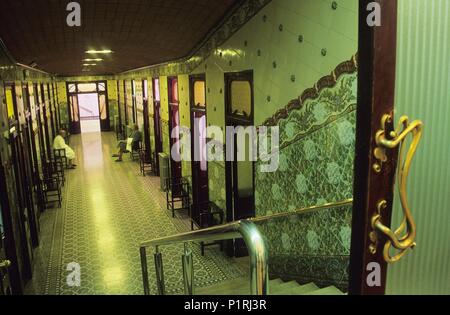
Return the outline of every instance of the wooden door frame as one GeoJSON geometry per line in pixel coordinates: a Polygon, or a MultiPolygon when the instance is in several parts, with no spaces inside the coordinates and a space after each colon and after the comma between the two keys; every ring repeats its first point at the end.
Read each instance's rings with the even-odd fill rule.
{"type": "Polygon", "coordinates": [[[50,120],[52,135],[51,140],[53,140],[56,136],[57,132],[56,127],[54,112],[54,100],[52,99],[51,92],[51,87],[50,83],[47,83],[47,91],[49,103],[50,115],[50,120]]]}
{"type": "Polygon", "coordinates": [[[390,225],[397,156],[396,152],[388,152],[388,162],[384,163],[381,172],[377,174],[374,170],[373,166],[376,161],[373,151],[375,145],[375,134],[381,127],[381,121],[384,114],[393,114],[395,95],[396,59],[397,13],[397,0],[377,0],[381,7],[382,27],[369,27],[366,21],[367,15],[367,1],[360,1],[359,14],[358,102],[356,136],[356,145],[353,213],[349,284],[349,293],[355,295],[381,295],[385,293],[386,284],[387,264],[383,257],[384,242],[380,240],[376,247],[376,253],[371,253],[370,246],[372,242],[370,234],[373,230],[371,223],[371,218],[377,210],[377,205],[380,200],[386,199],[389,205],[387,209],[383,210],[383,224],[390,225]],[[379,264],[381,273],[381,285],[372,287],[368,284],[367,277],[374,271],[369,267],[371,263],[379,264]]]}
{"type": "MultiPolygon", "coordinates": [[[[118,109],[119,127],[118,125],[119,130],[116,130],[116,133],[122,137],[122,131],[123,133],[122,126],[122,115],[121,110],[120,93],[120,80],[117,80],[117,95],[118,105],[118,109]]],[[[116,126],[115,126],[116,128],[118,127],[116,126]]]]}
{"type": "Polygon", "coordinates": [[[14,231],[14,225],[12,211],[10,204],[8,190],[6,184],[6,175],[4,169],[4,165],[0,154],[0,194],[3,198],[0,198],[0,210],[2,213],[4,233],[5,235],[5,254],[12,264],[8,270],[12,292],[13,295],[19,295],[23,294],[22,279],[19,266],[19,260],[16,248],[18,244],[15,238],[14,231]]]}
{"type": "MultiPolygon", "coordinates": [[[[175,141],[173,141],[172,135],[173,123],[172,125],[173,113],[172,108],[173,106],[170,101],[171,99],[171,95],[172,89],[171,84],[170,84],[172,79],[177,81],[178,109],[178,113],[179,127],[181,127],[180,103],[179,96],[180,95],[179,90],[179,80],[178,76],[172,76],[167,78],[168,86],[168,100],[169,122],[169,152],[171,152],[172,147],[175,143],[175,141]]],[[[175,166],[173,165],[178,164],[180,164],[180,170],[181,174],[180,177],[182,177],[182,163],[180,162],[175,162],[170,156],[170,176],[173,177],[173,170],[175,166]]],[[[180,140],[179,138],[178,141],[180,140]]]]}
{"type": "MultiPolygon", "coordinates": [[[[36,136],[35,132],[33,128],[33,124],[32,113],[29,119],[29,131],[31,139],[31,149],[33,156],[33,178],[34,184],[38,194],[40,194],[41,190],[42,190],[40,178],[39,163],[39,157],[37,151],[36,136]]],[[[31,100],[30,87],[27,82],[26,91],[26,96],[28,99],[28,103],[30,106],[29,110],[31,114],[31,100]]],[[[42,199],[38,197],[39,214],[45,211],[45,206],[42,199]]],[[[36,124],[39,129],[38,121],[36,124]]],[[[38,119],[37,114],[35,119],[38,119]]],[[[35,87],[33,84],[33,89],[35,87]]],[[[36,110],[36,104],[35,107],[36,110]]]]}
{"type": "MultiPolygon", "coordinates": [[[[127,96],[128,98],[126,87],[126,80],[123,80],[124,96],[124,105],[125,113],[124,111],[125,117],[125,125],[128,126],[129,126],[130,123],[128,115],[128,111],[127,96]]],[[[124,130],[125,132],[125,134],[127,130],[124,130]]],[[[126,136],[128,135],[124,135],[126,136]]]]}
{"type": "MultiPolygon", "coordinates": [[[[239,72],[229,72],[224,74],[225,89],[224,93],[225,103],[225,120],[226,126],[254,126],[254,73],[252,69],[239,72]],[[231,105],[231,83],[236,80],[241,81],[249,81],[251,86],[251,112],[249,117],[244,117],[233,114],[230,107],[231,105]]],[[[234,185],[234,182],[237,177],[236,156],[237,152],[234,150],[234,162],[226,160],[225,165],[226,191],[226,210],[225,216],[228,223],[236,220],[234,213],[234,200],[237,190],[237,186],[234,185]]],[[[226,244],[226,250],[228,255],[233,256],[237,254],[241,256],[245,254],[238,251],[235,242],[229,240],[226,244]]],[[[254,161],[253,166],[253,196],[255,196],[255,170],[256,164],[254,161]]],[[[224,147],[226,153],[229,145],[229,144],[227,140],[224,147]]],[[[255,211],[257,205],[253,204],[255,211]]],[[[235,140],[233,144],[237,144],[235,140]]],[[[241,242],[241,240],[237,240],[237,242],[241,242]]]]}
{"type": "Polygon", "coordinates": [[[156,168],[155,172],[158,176],[160,175],[159,164],[159,158],[158,154],[163,152],[163,141],[162,137],[161,118],[161,93],[160,86],[161,82],[159,77],[152,77],[153,100],[153,104],[154,118],[153,116],[154,124],[155,146],[155,168],[156,168]],[[155,83],[156,79],[158,82],[158,86],[160,98],[159,100],[156,100],[156,90],[155,83]]]}
{"type": "Polygon", "coordinates": [[[98,102],[99,110],[99,120],[101,131],[102,132],[107,132],[111,131],[111,118],[109,108],[108,87],[108,85],[107,80],[99,80],[101,81],[96,81],[97,87],[98,102]],[[100,107],[100,98],[103,94],[105,97],[105,107],[107,117],[106,122],[106,127],[102,127],[102,123],[100,107]],[[105,85],[105,90],[101,92],[98,85],[102,83],[106,84],[105,85]]]}
{"type": "MultiPolygon", "coordinates": [[[[205,81],[205,101],[207,96],[206,81],[206,74],[202,72],[202,74],[189,75],[190,102],[190,112],[191,134],[191,162],[192,184],[192,193],[193,209],[191,212],[192,217],[191,219],[196,222],[200,227],[200,209],[197,209],[199,197],[197,190],[193,187],[198,187],[198,179],[195,174],[196,174],[196,168],[199,164],[194,160],[196,159],[195,152],[195,123],[194,114],[198,112],[204,113],[207,122],[207,112],[208,114],[206,103],[204,107],[200,107],[196,106],[195,101],[195,92],[194,88],[195,82],[200,81],[205,81]],[[198,210],[199,219],[194,217],[194,216],[198,210]],[[198,219],[198,221],[195,220],[198,219]]],[[[208,201],[209,199],[209,183],[208,185],[208,201]]],[[[207,173],[209,178],[208,170],[207,173]]]]}
{"type": "Polygon", "coordinates": [[[41,163],[43,163],[47,160],[46,153],[46,149],[43,126],[42,117],[40,94],[40,85],[39,83],[35,83],[34,82],[33,87],[35,94],[35,103],[36,116],[39,134],[39,149],[40,153],[41,163]]]}
{"type": "Polygon", "coordinates": [[[138,124],[137,106],[136,93],[136,80],[132,79],[131,82],[132,101],[132,108],[133,120],[133,124],[138,124]]]}
{"type": "MultiPolygon", "coordinates": [[[[27,180],[25,175],[26,173],[23,169],[25,161],[24,160],[22,142],[21,144],[20,137],[21,127],[18,119],[19,113],[17,103],[16,82],[5,82],[4,87],[6,93],[6,88],[11,88],[15,120],[9,123],[8,129],[9,129],[8,137],[11,153],[10,162],[12,166],[13,177],[15,189],[15,194],[17,205],[19,220],[19,232],[21,237],[20,244],[22,253],[23,274],[20,274],[23,282],[32,278],[32,258],[30,254],[32,251],[32,247],[30,248],[26,231],[27,220],[25,218],[25,208],[29,209],[27,215],[29,215],[30,208],[29,200],[27,192],[23,190],[26,184],[22,181],[27,180]],[[15,127],[15,131],[11,132],[11,127],[15,127]]],[[[30,232],[30,238],[32,233],[30,224],[29,226],[30,232]]]]}
{"type": "Polygon", "coordinates": [[[150,126],[149,98],[148,83],[148,79],[144,78],[142,80],[143,106],[144,132],[145,158],[147,162],[151,161],[152,157],[151,139],[150,126]]]}

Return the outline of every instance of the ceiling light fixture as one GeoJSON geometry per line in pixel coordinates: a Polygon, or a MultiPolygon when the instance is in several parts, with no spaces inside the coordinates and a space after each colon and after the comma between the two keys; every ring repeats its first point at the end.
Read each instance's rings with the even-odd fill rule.
{"type": "Polygon", "coordinates": [[[89,59],[89,58],[87,59],[83,59],[83,61],[88,62],[100,62],[104,60],[101,58],[89,59]]]}
{"type": "Polygon", "coordinates": [[[113,53],[113,51],[108,49],[104,49],[106,50],[87,50],[86,53],[89,54],[109,54],[113,53]]]}
{"type": "Polygon", "coordinates": [[[87,67],[88,66],[94,66],[98,65],[94,63],[92,64],[86,63],[84,64],[82,65],[87,67]]]}

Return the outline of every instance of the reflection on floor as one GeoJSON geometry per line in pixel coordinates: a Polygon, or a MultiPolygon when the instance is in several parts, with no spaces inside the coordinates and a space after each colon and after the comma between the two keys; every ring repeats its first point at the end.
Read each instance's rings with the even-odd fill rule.
{"type": "MultiPolygon", "coordinates": [[[[116,149],[115,138],[112,133],[89,133],[79,136],[72,136],[70,145],[76,150],[78,168],[67,172],[67,180],[64,190],[64,200],[62,209],[52,209],[43,214],[41,218],[42,240],[40,248],[35,252],[35,265],[34,278],[27,288],[27,294],[143,294],[139,254],[139,242],[190,230],[190,226],[186,217],[179,216],[173,220],[165,207],[165,199],[159,188],[159,178],[140,176],[137,164],[125,156],[124,163],[115,163],[111,156],[116,149]],[[72,287],[68,285],[67,278],[70,274],[66,267],[73,262],[81,266],[81,287],[72,287]]],[[[218,248],[207,248],[205,257],[201,257],[198,244],[191,244],[195,257],[195,281],[197,286],[207,286],[222,281],[242,277],[247,271],[232,259],[227,258],[218,248]]],[[[162,248],[165,271],[166,287],[168,292],[174,294],[182,293],[182,273],[181,264],[182,244],[162,248]]],[[[152,294],[156,292],[153,257],[151,250],[148,256],[152,294]]]]}
{"type": "Polygon", "coordinates": [[[98,119],[85,119],[87,120],[82,119],[80,122],[81,128],[82,133],[89,133],[96,132],[100,132],[100,120],[98,119]]]}

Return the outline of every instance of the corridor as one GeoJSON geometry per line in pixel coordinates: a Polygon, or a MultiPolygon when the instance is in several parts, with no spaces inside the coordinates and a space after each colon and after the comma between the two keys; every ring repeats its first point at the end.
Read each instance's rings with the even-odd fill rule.
{"type": "MultiPolygon", "coordinates": [[[[143,294],[139,250],[140,242],[191,230],[187,214],[178,213],[176,218],[172,219],[170,212],[166,210],[165,195],[159,189],[159,178],[140,175],[138,163],[132,161],[128,154],[124,158],[124,163],[115,163],[111,156],[116,150],[115,133],[88,133],[71,137],[70,144],[75,148],[77,169],[66,172],[66,183],[64,187],[63,207],[59,209],[49,209],[42,215],[41,222],[42,242],[35,255],[36,260],[33,280],[29,284],[27,290],[29,294],[84,295],[124,294],[128,295],[143,294]],[[81,285],[73,288],[67,284],[67,278],[72,271],[67,271],[67,266],[73,262],[81,266],[81,285]]],[[[244,276],[246,272],[241,266],[220,252],[218,247],[207,248],[204,258],[200,254],[200,248],[196,243],[192,247],[194,253],[195,285],[200,287],[244,276]]],[[[183,245],[162,247],[167,293],[172,294],[183,293],[181,258],[183,245]]],[[[148,262],[152,293],[156,292],[154,273],[153,253],[149,249],[148,262]]]]}

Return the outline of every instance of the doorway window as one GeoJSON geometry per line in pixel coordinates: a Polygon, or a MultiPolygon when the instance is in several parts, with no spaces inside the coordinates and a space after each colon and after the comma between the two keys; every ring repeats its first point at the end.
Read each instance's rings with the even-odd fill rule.
{"type": "Polygon", "coordinates": [[[194,84],[194,105],[197,107],[206,107],[206,95],[205,91],[206,91],[205,81],[195,81],[194,84]]]}
{"type": "Polygon", "coordinates": [[[100,122],[99,120],[100,116],[99,97],[97,93],[90,93],[86,94],[79,94],[78,97],[79,104],[81,125],[81,129],[82,133],[96,132],[100,132],[100,122]]]}
{"type": "Polygon", "coordinates": [[[231,82],[231,114],[238,115],[242,115],[248,117],[251,115],[252,94],[251,85],[249,81],[240,81],[236,80],[231,82]]]}

